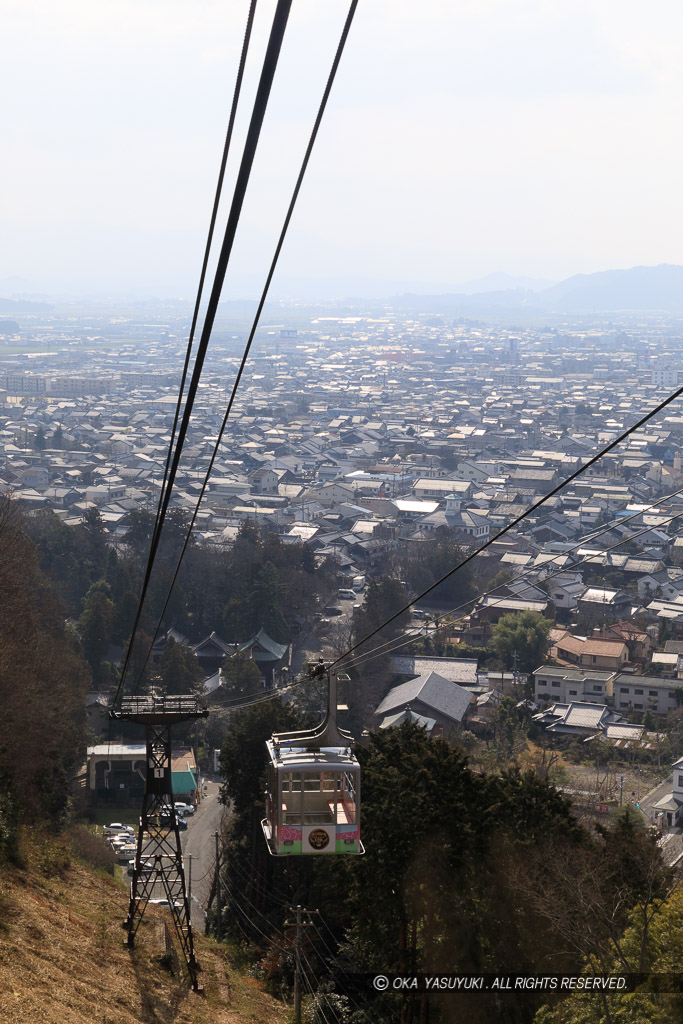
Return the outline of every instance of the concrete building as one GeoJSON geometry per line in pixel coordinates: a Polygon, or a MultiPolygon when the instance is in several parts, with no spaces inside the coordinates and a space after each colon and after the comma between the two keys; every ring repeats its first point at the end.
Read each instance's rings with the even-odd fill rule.
{"type": "Polygon", "coordinates": [[[549,702],[567,704],[574,702],[581,702],[595,704],[606,704],[614,695],[614,682],[616,672],[589,669],[569,668],[558,666],[542,666],[533,672],[535,700],[541,705],[549,702]]]}
{"type": "Polygon", "coordinates": [[[666,715],[676,708],[677,704],[675,691],[681,687],[681,681],[674,679],[637,675],[621,672],[616,677],[614,681],[614,705],[617,710],[629,709],[639,712],[650,710],[659,715],[666,715]]]}

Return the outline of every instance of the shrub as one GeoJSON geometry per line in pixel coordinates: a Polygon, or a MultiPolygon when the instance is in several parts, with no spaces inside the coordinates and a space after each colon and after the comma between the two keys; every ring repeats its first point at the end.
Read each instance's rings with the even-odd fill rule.
{"type": "Polygon", "coordinates": [[[71,849],[74,856],[92,866],[113,876],[116,862],[116,858],[112,849],[103,842],[104,841],[82,826],[76,826],[71,829],[69,834],[71,849]]]}

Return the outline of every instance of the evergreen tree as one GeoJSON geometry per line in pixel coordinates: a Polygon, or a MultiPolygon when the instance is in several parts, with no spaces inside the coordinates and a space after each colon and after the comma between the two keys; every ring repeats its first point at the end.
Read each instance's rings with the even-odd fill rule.
{"type": "Polygon", "coordinates": [[[138,599],[135,593],[131,591],[126,591],[116,603],[114,609],[114,614],[112,624],[112,639],[118,643],[124,643],[130,636],[135,619],[138,603],[138,599]]]}
{"type": "Polygon", "coordinates": [[[123,539],[126,544],[139,563],[146,561],[154,528],[155,517],[151,512],[145,509],[136,509],[130,512],[126,520],[127,530],[123,539]]]}
{"type": "Polygon", "coordinates": [[[288,643],[289,633],[282,609],[285,587],[280,581],[278,573],[272,562],[268,561],[256,572],[248,599],[244,608],[244,616],[242,622],[245,640],[262,628],[275,640],[281,643],[288,643]]]}
{"type": "Polygon", "coordinates": [[[546,659],[549,647],[549,633],[552,625],[551,621],[540,614],[532,611],[505,614],[493,628],[491,640],[489,646],[501,659],[507,668],[512,668],[516,653],[518,658],[518,665],[521,671],[528,673],[539,667],[546,659]]]}
{"type": "Polygon", "coordinates": [[[234,698],[255,695],[261,688],[261,673],[256,664],[247,654],[240,652],[226,658],[223,663],[222,670],[223,678],[227,696],[234,698]]]}
{"type": "Polygon", "coordinates": [[[262,818],[263,806],[264,775],[267,762],[266,740],[275,732],[296,728],[298,720],[292,710],[283,704],[278,697],[236,713],[230,723],[229,730],[221,751],[220,766],[223,784],[220,798],[232,800],[237,813],[250,812],[255,807],[262,818]]]}
{"type": "Polygon", "coordinates": [[[85,695],[89,675],[65,630],[63,610],[48,582],[39,569],[37,551],[29,538],[26,522],[10,498],[0,498],[0,637],[0,693],[3,699],[0,720],[0,854],[11,854],[15,849],[16,827],[21,820],[56,826],[61,823],[69,798],[69,777],[83,757],[85,745],[85,695]]]}
{"type": "Polygon", "coordinates": [[[196,692],[203,677],[203,673],[195,655],[189,648],[182,644],[175,642],[171,637],[166,644],[159,663],[159,675],[164,693],[170,695],[188,694],[196,692]]]}
{"type": "MultiPolygon", "coordinates": [[[[356,634],[358,638],[365,635],[378,628],[404,605],[407,599],[404,589],[399,581],[389,577],[382,577],[370,581],[366,589],[366,600],[361,613],[357,618],[356,634]]],[[[409,621],[409,613],[405,612],[381,632],[383,637],[396,635],[409,621]]]]}
{"type": "Polygon", "coordinates": [[[86,566],[90,580],[94,581],[100,579],[104,576],[109,551],[103,522],[98,508],[91,507],[87,510],[82,523],[76,529],[76,540],[80,560],[86,566]]]}
{"type": "Polygon", "coordinates": [[[114,607],[112,602],[100,585],[94,585],[89,592],[85,600],[84,609],[79,621],[79,629],[84,655],[90,666],[95,685],[99,684],[102,678],[102,663],[111,644],[114,607]]]}

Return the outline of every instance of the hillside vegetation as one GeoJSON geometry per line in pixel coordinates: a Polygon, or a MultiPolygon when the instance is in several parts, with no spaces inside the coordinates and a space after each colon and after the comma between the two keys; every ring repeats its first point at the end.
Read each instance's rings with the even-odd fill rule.
{"type": "Polygon", "coordinates": [[[201,964],[204,994],[194,994],[166,952],[165,925],[171,926],[165,911],[149,908],[133,950],[126,949],[121,925],[127,906],[127,893],[119,881],[71,857],[66,840],[46,839],[24,830],[20,843],[22,866],[4,867],[0,883],[0,1023],[5,1024],[204,1024],[241,1024],[246,1021],[274,1024],[287,1020],[287,1009],[261,991],[257,981],[239,976],[230,965],[226,948],[198,935],[197,954],[201,964]]]}

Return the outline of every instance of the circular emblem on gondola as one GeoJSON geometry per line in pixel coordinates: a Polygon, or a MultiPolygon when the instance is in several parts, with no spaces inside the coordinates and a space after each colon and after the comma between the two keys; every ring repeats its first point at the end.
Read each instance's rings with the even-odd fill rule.
{"type": "Polygon", "coordinates": [[[322,829],[316,829],[310,833],[308,839],[309,844],[316,850],[323,850],[329,844],[330,838],[328,833],[322,829]]]}

